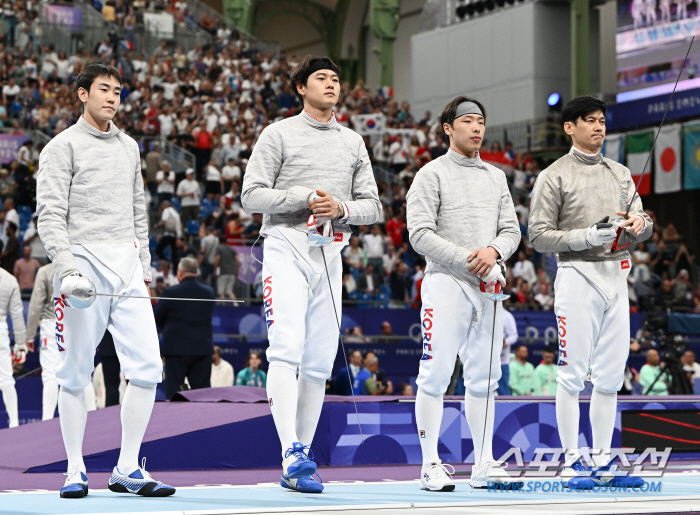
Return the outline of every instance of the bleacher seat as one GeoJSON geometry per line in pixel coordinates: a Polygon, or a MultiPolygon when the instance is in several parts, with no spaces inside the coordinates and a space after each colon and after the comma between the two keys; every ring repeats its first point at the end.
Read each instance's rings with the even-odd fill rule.
{"type": "Polygon", "coordinates": [[[16,209],[21,221],[24,218],[28,220],[31,220],[32,212],[32,210],[30,206],[23,205],[21,206],[17,206],[17,208],[16,209]]]}
{"type": "Polygon", "coordinates": [[[200,224],[199,220],[189,219],[186,225],[186,234],[191,235],[199,235],[200,224]]]}
{"type": "Polygon", "coordinates": [[[367,302],[374,300],[374,294],[365,292],[359,292],[357,295],[358,304],[358,308],[370,308],[374,307],[374,302],[367,302]]]}
{"type": "Polygon", "coordinates": [[[389,306],[389,302],[391,297],[390,293],[388,294],[383,291],[380,286],[380,292],[375,296],[375,300],[380,302],[377,304],[374,306],[381,309],[387,309],[389,306]]]}
{"type": "Polygon", "coordinates": [[[206,197],[202,199],[201,204],[200,216],[204,217],[208,217],[211,213],[212,214],[215,208],[214,207],[208,198],[207,199],[206,197]]]}
{"type": "Polygon", "coordinates": [[[380,293],[380,295],[384,295],[388,297],[389,298],[391,298],[391,289],[389,285],[383,284],[379,287],[380,293]]]}
{"type": "Polygon", "coordinates": [[[173,196],[171,200],[171,203],[174,208],[179,212],[181,211],[181,203],[179,198],[175,196],[173,196]]]}

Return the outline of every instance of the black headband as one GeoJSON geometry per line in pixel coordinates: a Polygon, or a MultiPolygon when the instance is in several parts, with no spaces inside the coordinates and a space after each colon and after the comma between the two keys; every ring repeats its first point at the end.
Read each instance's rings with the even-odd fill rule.
{"type": "Polygon", "coordinates": [[[312,74],[321,70],[332,70],[335,74],[335,67],[329,59],[325,58],[319,58],[314,60],[310,63],[307,78],[312,75],[312,74]]]}

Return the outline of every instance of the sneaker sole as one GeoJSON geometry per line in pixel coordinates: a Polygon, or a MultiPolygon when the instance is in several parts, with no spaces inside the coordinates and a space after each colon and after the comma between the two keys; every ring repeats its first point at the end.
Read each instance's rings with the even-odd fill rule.
{"type": "Polygon", "coordinates": [[[152,489],[158,484],[154,482],[149,482],[136,492],[131,492],[124,486],[118,483],[110,484],[108,486],[109,490],[116,493],[125,493],[135,495],[140,495],[146,497],[164,497],[172,495],[176,492],[176,488],[169,488],[165,487],[154,490],[152,489]]]}
{"type": "Polygon", "coordinates": [[[316,473],[317,467],[316,463],[310,461],[306,464],[301,467],[293,473],[288,473],[287,476],[291,479],[297,479],[305,477],[311,476],[316,473]]]}
{"type": "Polygon", "coordinates": [[[431,488],[427,486],[422,485],[420,486],[421,490],[435,492],[450,492],[455,490],[455,485],[453,484],[448,484],[439,489],[433,488],[431,488]]]}
{"type": "Polygon", "coordinates": [[[60,494],[60,498],[82,498],[88,495],[88,489],[87,487],[83,489],[85,490],[79,491],[71,491],[61,492],[60,494]]]}
{"type": "Polygon", "coordinates": [[[285,482],[283,478],[280,481],[280,486],[291,491],[295,491],[301,493],[306,493],[311,494],[322,493],[324,489],[322,485],[320,490],[307,490],[296,488],[285,482]]]}

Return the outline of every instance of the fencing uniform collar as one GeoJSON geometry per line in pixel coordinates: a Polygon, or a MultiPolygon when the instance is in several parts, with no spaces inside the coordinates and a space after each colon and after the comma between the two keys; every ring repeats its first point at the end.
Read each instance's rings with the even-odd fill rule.
{"type": "Polygon", "coordinates": [[[330,130],[328,129],[340,130],[340,126],[337,122],[335,115],[335,112],[332,112],[330,120],[326,122],[321,121],[314,118],[310,115],[303,109],[299,116],[303,119],[305,123],[316,129],[323,130],[330,130]]]}
{"type": "Polygon", "coordinates": [[[461,166],[478,167],[485,168],[482,161],[479,156],[478,151],[475,158],[469,158],[452,150],[453,149],[448,149],[447,155],[452,161],[461,166]]]}
{"type": "Polygon", "coordinates": [[[109,129],[107,132],[103,132],[93,126],[85,120],[83,116],[81,116],[76,125],[89,134],[96,137],[105,139],[110,138],[119,133],[119,129],[116,126],[111,120],[109,123],[109,129]]]}
{"type": "Polygon", "coordinates": [[[600,164],[603,160],[602,150],[600,150],[595,154],[588,154],[583,152],[572,146],[568,154],[573,157],[577,162],[587,165],[591,165],[600,164]]]}

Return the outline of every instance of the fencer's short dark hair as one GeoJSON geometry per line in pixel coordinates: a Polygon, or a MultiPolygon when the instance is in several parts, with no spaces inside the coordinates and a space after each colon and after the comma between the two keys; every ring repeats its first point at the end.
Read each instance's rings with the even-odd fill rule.
{"type": "Polygon", "coordinates": [[[97,63],[86,65],[79,74],[76,81],[76,85],[77,89],[84,88],[89,94],[90,88],[95,79],[103,77],[112,77],[120,83],[120,86],[123,86],[123,80],[118,70],[114,67],[97,63]]]}
{"type": "Polygon", "coordinates": [[[601,99],[586,95],[577,97],[567,103],[562,112],[562,125],[567,122],[571,122],[576,124],[579,118],[582,118],[595,112],[600,111],[605,115],[606,113],[606,104],[601,99]]]}
{"type": "Polygon", "coordinates": [[[451,127],[456,113],[458,105],[464,102],[472,102],[478,106],[482,113],[485,121],[487,114],[484,105],[477,100],[476,100],[467,96],[459,96],[453,100],[444,108],[440,118],[440,123],[443,130],[443,134],[449,138],[449,137],[444,131],[444,124],[448,123],[451,127]]]}
{"type": "Polygon", "coordinates": [[[291,72],[290,77],[291,83],[295,94],[303,108],[303,96],[298,92],[297,85],[306,86],[309,76],[320,69],[329,69],[340,75],[339,67],[328,57],[313,55],[306,55],[294,68],[291,72]],[[323,64],[324,68],[318,68],[318,64],[323,64]]]}

